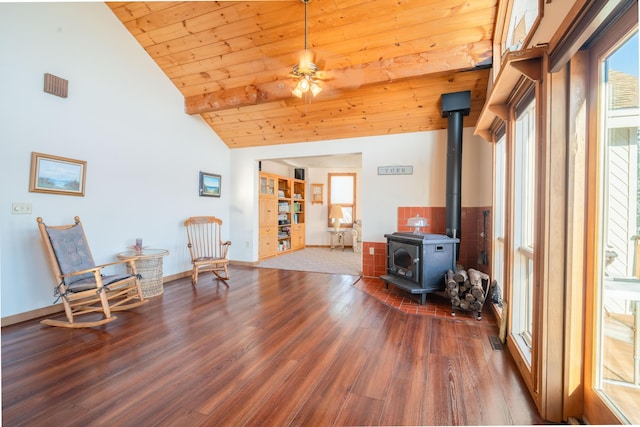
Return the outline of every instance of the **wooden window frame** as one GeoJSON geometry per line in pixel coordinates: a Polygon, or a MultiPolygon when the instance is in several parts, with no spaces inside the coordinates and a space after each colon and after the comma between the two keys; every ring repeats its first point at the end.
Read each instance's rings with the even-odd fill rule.
{"type": "Polygon", "coordinates": [[[329,214],[333,203],[331,197],[332,191],[331,187],[332,183],[332,177],[341,176],[353,176],[353,187],[352,191],[353,195],[353,204],[341,204],[342,207],[350,207],[352,211],[352,222],[347,223],[342,221],[339,228],[352,228],[353,224],[356,219],[356,185],[357,173],[329,173],[327,178],[328,184],[327,204],[329,208],[327,211],[327,227],[332,228],[335,226],[332,222],[331,218],[329,218],[329,214]]]}
{"type": "MultiPolygon", "coordinates": [[[[491,264],[493,280],[497,281],[501,293],[500,299],[504,298],[504,288],[505,242],[504,233],[505,235],[506,199],[506,187],[505,183],[506,175],[506,139],[504,125],[503,123],[496,134],[496,144],[494,145],[493,160],[493,222],[492,228],[493,234],[491,241],[492,243],[492,260],[491,264]],[[500,168],[501,175],[498,174],[498,162],[501,162],[500,168]]],[[[501,325],[503,321],[502,316],[502,301],[500,304],[494,303],[491,306],[497,319],[497,323],[501,325]]],[[[501,327],[501,334],[500,338],[503,339],[501,327]]]]}
{"type": "MultiPolygon", "coordinates": [[[[595,389],[597,381],[597,341],[596,336],[598,329],[597,315],[599,297],[598,293],[600,272],[598,258],[599,246],[600,197],[588,197],[586,224],[586,278],[585,304],[586,308],[584,335],[584,415],[590,424],[616,424],[624,422],[616,411],[607,404],[606,398],[595,389]]],[[[608,27],[609,31],[603,33],[587,52],[587,67],[585,72],[589,87],[597,89],[589,92],[588,99],[588,155],[588,182],[584,193],[601,195],[602,190],[600,182],[601,162],[599,139],[600,131],[600,94],[598,89],[600,84],[600,59],[606,55],[617,42],[638,27],[637,2],[635,9],[628,10],[615,24],[608,27]]]]}
{"type": "Polygon", "coordinates": [[[557,285],[557,279],[549,280],[552,274],[563,275],[564,246],[562,238],[564,231],[565,192],[562,188],[558,189],[552,182],[565,182],[564,167],[556,163],[564,160],[565,152],[563,143],[551,145],[547,124],[550,105],[547,100],[551,89],[548,68],[548,55],[545,45],[518,52],[510,52],[505,56],[502,66],[477,122],[476,133],[488,141],[496,141],[496,132],[501,122],[505,123],[506,147],[505,247],[503,314],[509,326],[512,321],[513,286],[514,240],[514,176],[515,172],[514,139],[516,111],[517,106],[530,90],[534,90],[536,102],[536,149],[534,219],[534,231],[533,312],[531,351],[523,352],[517,343],[518,337],[507,329],[506,342],[510,350],[541,416],[551,421],[561,421],[563,412],[562,387],[562,349],[549,343],[563,342],[563,328],[551,327],[563,321],[564,289],[557,285]],[[558,151],[557,157],[549,153],[558,151]]]}

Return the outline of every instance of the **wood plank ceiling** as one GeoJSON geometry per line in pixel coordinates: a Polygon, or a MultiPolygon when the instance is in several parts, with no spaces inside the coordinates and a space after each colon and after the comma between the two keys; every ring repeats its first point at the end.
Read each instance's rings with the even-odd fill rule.
{"type": "Polygon", "coordinates": [[[492,57],[492,37],[498,0],[310,0],[307,6],[307,44],[320,70],[318,83],[323,89],[318,96],[299,99],[290,94],[297,81],[291,77],[292,66],[297,63],[305,42],[305,6],[301,0],[253,1],[107,3],[113,12],[184,96],[186,114],[200,114],[229,148],[237,148],[444,129],[448,122],[441,117],[440,94],[470,90],[472,100],[471,112],[464,122],[464,126],[474,126],[485,99],[492,57]]]}

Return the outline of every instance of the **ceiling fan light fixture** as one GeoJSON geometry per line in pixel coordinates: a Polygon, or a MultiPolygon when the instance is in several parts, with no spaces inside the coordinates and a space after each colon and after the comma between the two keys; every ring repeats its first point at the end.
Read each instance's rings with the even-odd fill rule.
{"type": "Polygon", "coordinates": [[[310,84],[306,77],[307,76],[302,76],[298,82],[298,83],[292,92],[293,95],[299,98],[303,98],[302,97],[305,93],[309,91],[310,84]]]}
{"type": "Polygon", "coordinates": [[[322,89],[320,86],[313,81],[310,75],[302,75],[296,86],[292,92],[293,95],[300,98],[306,93],[310,91],[314,97],[320,93],[322,89]]]}
{"type": "Polygon", "coordinates": [[[318,95],[322,90],[322,89],[319,85],[312,81],[310,83],[310,88],[311,92],[314,97],[318,95]]]}
{"type": "Polygon", "coordinates": [[[301,58],[300,63],[293,66],[292,74],[299,78],[297,85],[292,91],[293,95],[299,98],[310,91],[314,97],[321,92],[321,88],[313,79],[318,71],[318,67],[314,63],[309,60],[310,59],[307,48],[307,4],[310,0],[301,0],[304,5],[304,12],[305,10],[304,21],[305,26],[304,29],[304,50],[305,54],[303,58],[301,58]]]}
{"type": "Polygon", "coordinates": [[[310,85],[309,77],[308,76],[304,76],[306,77],[301,78],[297,86],[303,93],[305,93],[309,91],[310,85]]]}

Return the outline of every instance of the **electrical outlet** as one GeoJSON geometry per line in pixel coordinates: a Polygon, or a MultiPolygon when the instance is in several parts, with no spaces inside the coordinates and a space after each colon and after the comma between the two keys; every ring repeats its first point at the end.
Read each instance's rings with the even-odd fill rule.
{"type": "Polygon", "coordinates": [[[12,214],[31,214],[32,212],[32,204],[30,203],[12,203],[12,214]]]}
{"type": "Polygon", "coordinates": [[[374,247],[370,247],[369,250],[369,255],[373,255],[375,254],[374,249],[374,247]]]}

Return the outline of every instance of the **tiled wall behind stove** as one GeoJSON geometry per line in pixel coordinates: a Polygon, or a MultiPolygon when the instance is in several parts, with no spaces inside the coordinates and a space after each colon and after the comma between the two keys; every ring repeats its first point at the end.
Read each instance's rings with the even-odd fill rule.
{"type": "MultiPolygon", "coordinates": [[[[491,226],[492,220],[490,207],[462,207],[461,212],[461,240],[458,264],[464,269],[473,268],[491,275],[490,267],[491,261],[491,241],[492,231],[491,226]],[[486,223],[486,246],[483,246],[483,214],[484,210],[489,211],[486,223]],[[480,255],[483,250],[487,252],[488,265],[480,265],[480,255]]],[[[410,232],[414,230],[407,226],[408,219],[418,215],[427,219],[428,226],[420,230],[424,233],[437,234],[446,234],[446,221],[445,214],[447,210],[443,207],[399,207],[397,213],[397,230],[390,230],[389,233],[396,232],[410,232]]],[[[362,263],[364,277],[376,277],[386,273],[386,242],[363,242],[362,263]]]]}

